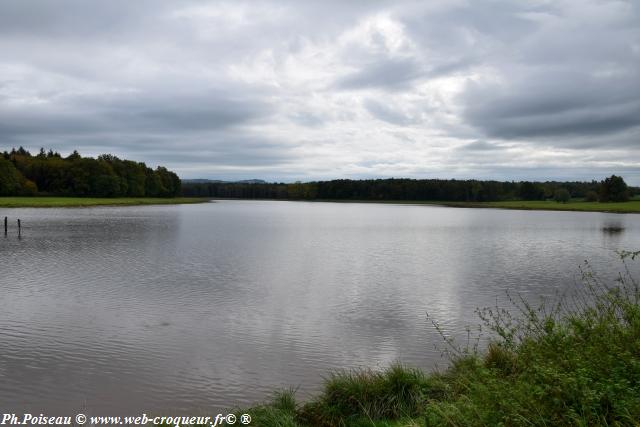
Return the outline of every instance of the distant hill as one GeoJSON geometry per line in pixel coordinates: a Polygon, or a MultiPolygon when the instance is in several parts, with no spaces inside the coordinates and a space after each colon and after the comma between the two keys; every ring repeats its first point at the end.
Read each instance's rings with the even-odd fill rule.
{"type": "Polygon", "coordinates": [[[207,179],[183,179],[182,182],[189,184],[202,184],[217,183],[240,184],[266,184],[267,182],[263,180],[259,179],[254,179],[234,181],[213,180],[207,179]]]}

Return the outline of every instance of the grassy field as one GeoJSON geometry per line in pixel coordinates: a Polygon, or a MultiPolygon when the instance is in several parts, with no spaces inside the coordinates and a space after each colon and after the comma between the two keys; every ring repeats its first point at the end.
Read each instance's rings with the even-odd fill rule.
{"type": "Polygon", "coordinates": [[[567,203],[560,203],[553,201],[509,201],[487,202],[457,202],[423,201],[409,202],[398,201],[397,203],[438,205],[442,206],[468,208],[492,208],[522,210],[544,210],[567,211],[598,212],[623,213],[640,213],[640,200],[632,200],[632,201],[616,203],[607,203],[576,201],[571,201],[567,203]]]}
{"type": "Polygon", "coordinates": [[[460,203],[459,206],[501,208],[506,209],[535,210],[552,210],[575,211],[602,212],[627,213],[640,213],[640,200],[633,200],[633,201],[614,203],[605,203],[578,201],[573,201],[566,203],[560,203],[553,201],[508,201],[496,202],[474,203],[460,203]]]}
{"type": "MultiPolygon", "coordinates": [[[[335,373],[327,378],[322,393],[306,403],[297,402],[293,390],[276,393],[266,404],[235,412],[251,414],[253,425],[265,427],[330,427],[507,426],[640,426],[640,290],[638,281],[627,272],[617,281],[605,284],[597,280],[586,264],[579,296],[550,306],[532,307],[521,301],[514,302],[515,316],[502,309],[487,309],[478,311],[484,330],[496,338],[481,352],[475,345],[460,347],[445,339],[451,355],[451,366],[444,372],[429,373],[396,364],[382,371],[364,370],[335,373]]],[[[628,263],[640,253],[621,255],[628,263]]]]}
{"type": "Polygon", "coordinates": [[[525,210],[546,210],[569,211],[600,212],[623,213],[640,213],[640,200],[635,199],[627,202],[613,203],[588,202],[580,200],[574,200],[567,203],[560,203],[553,201],[510,201],[488,202],[457,202],[435,201],[371,200],[366,200],[332,199],[330,200],[316,200],[320,202],[349,203],[372,203],[395,204],[409,204],[413,205],[420,204],[467,208],[491,208],[525,210]]]}
{"type": "Polygon", "coordinates": [[[69,197],[0,197],[0,208],[39,207],[82,207],[105,206],[123,206],[146,205],[174,204],[197,203],[202,203],[209,200],[205,198],[91,198],[69,197]]]}

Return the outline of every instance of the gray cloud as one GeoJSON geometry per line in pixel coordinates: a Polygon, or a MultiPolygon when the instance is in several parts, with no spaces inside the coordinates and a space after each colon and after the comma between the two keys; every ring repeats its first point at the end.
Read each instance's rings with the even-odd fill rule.
{"type": "Polygon", "coordinates": [[[579,3],[559,2],[546,8],[540,8],[534,13],[524,14],[533,24],[523,27],[521,37],[507,44],[498,32],[489,32],[489,36],[499,43],[493,53],[507,50],[508,55],[499,55],[484,62],[494,72],[469,81],[460,96],[464,120],[490,138],[552,142],[558,147],[632,146],[637,144],[637,137],[626,139],[615,136],[640,125],[640,33],[638,4],[633,2],[586,3],[581,10],[579,3]]]}
{"type": "Polygon", "coordinates": [[[313,127],[320,126],[324,124],[327,120],[327,118],[309,111],[301,111],[295,112],[289,115],[290,119],[296,123],[304,126],[313,127]]]}
{"type": "Polygon", "coordinates": [[[399,59],[388,59],[377,61],[366,65],[360,70],[338,79],[337,83],[337,87],[341,89],[358,89],[377,88],[394,89],[406,87],[421,76],[421,71],[420,66],[415,60],[399,59]]]}
{"type": "Polygon", "coordinates": [[[516,81],[499,84],[470,85],[463,96],[463,101],[466,106],[465,117],[473,125],[483,130],[488,136],[507,139],[573,136],[605,135],[640,125],[640,66],[638,70],[631,70],[627,75],[596,78],[585,75],[587,71],[575,72],[543,72],[527,74],[516,81]]]}
{"type": "Polygon", "coordinates": [[[374,99],[367,99],[364,103],[366,110],[375,117],[381,120],[392,124],[403,125],[407,125],[415,122],[415,120],[389,105],[379,102],[374,99]]]}
{"type": "Polygon", "coordinates": [[[460,147],[461,150],[477,152],[475,151],[491,151],[502,150],[504,147],[486,142],[487,141],[478,140],[460,147]]]}
{"type": "Polygon", "coordinates": [[[191,94],[166,94],[137,93],[114,96],[89,97],[78,97],[67,101],[50,104],[0,109],[0,137],[10,138],[19,135],[35,134],[112,132],[132,131],[137,130],[143,132],[187,132],[228,128],[268,114],[270,108],[255,98],[249,102],[244,102],[215,93],[191,94]]]}
{"type": "Polygon", "coordinates": [[[640,7],[637,2],[564,0],[537,3],[500,0],[464,2],[407,0],[395,2],[330,0],[325,2],[273,1],[180,1],[157,0],[90,2],[80,0],[0,1],[0,140],[6,149],[19,144],[34,149],[43,146],[66,152],[76,149],[89,155],[105,152],[176,168],[184,177],[296,179],[385,176],[438,176],[510,178],[589,178],[591,174],[620,173],[640,185],[638,170],[632,163],[640,154],[640,7]]]}

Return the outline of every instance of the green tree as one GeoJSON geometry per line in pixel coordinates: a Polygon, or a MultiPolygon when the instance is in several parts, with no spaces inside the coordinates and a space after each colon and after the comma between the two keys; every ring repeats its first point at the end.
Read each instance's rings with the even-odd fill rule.
{"type": "Polygon", "coordinates": [[[162,184],[159,177],[151,168],[145,167],[145,196],[150,197],[157,197],[160,193],[162,184]]]}
{"type": "Polygon", "coordinates": [[[143,163],[120,159],[114,155],[106,154],[100,156],[96,159],[89,157],[83,158],[76,150],[64,159],[59,153],[41,148],[37,155],[33,156],[23,147],[0,153],[0,196],[21,195],[32,195],[36,194],[65,196],[132,197],[155,196],[173,197],[181,194],[181,181],[176,174],[161,166],[155,172],[143,163]]]}
{"type": "Polygon", "coordinates": [[[20,192],[20,195],[25,196],[34,196],[38,193],[38,189],[35,183],[32,181],[25,179],[22,184],[20,192]]]}
{"type": "Polygon", "coordinates": [[[134,197],[140,197],[145,195],[145,165],[142,163],[138,163],[127,160],[123,160],[124,175],[127,185],[127,196],[134,197]]]}
{"type": "Polygon", "coordinates": [[[607,178],[600,183],[599,192],[599,202],[623,202],[629,199],[628,187],[623,178],[615,175],[610,176],[612,177],[607,178]]]}
{"type": "Polygon", "coordinates": [[[598,199],[598,194],[594,191],[588,191],[586,194],[585,198],[587,202],[596,202],[598,199]]]}
{"type": "Polygon", "coordinates": [[[570,199],[571,197],[569,191],[563,188],[559,188],[554,194],[554,200],[559,203],[567,203],[570,199]]]}
{"type": "Polygon", "coordinates": [[[171,197],[179,195],[181,191],[181,185],[180,180],[176,174],[168,170],[164,167],[159,167],[156,169],[154,174],[158,177],[160,183],[159,196],[164,197],[171,197]]]}
{"type": "Polygon", "coordinates": [[[540,184],[526,181],[521,183],[520,190],[520,198],[524,200],[540,200],[544,199],[544,188],[540,184]]]}
{"type": "Polygon", "coordinates": [[[0,196],[11,196],[18,195],[21,190],[21,180],[23,179],[20,173],[10,161],[0,158],[0,196]]]}
{"type": "Polygon", "coordinates": [[[120,193],[120,180],[109,163],[104,161],[97,160],[90,158],[86,158],[82,161],[91,168],[91,172],[89,178],[91,193],[99,197],[117,197],[120,193]]]}

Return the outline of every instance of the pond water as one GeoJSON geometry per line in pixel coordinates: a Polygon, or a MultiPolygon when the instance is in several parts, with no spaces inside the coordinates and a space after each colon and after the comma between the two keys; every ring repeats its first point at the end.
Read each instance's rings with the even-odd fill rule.
{"type": "Polygon", "coordinates": [[[463,339],[465,326],[478,324],[474,308],[506,303],[506,291],[536,301],[573,288],[580,278],[579,266],[588,259],[599,276],[611,279],[621,268],[615,250],[640,248],[640,215],[451,208],[413,205],[250,201],[223,201],[196,205],[91,208],[87,209],[0,209],[0,216],[10,218],[9,236],[0,237],[0,409],[4,412],[26,412],[70,415],[80,410],[97,415],[154,413],[162,415],[216,413],[227,407],[259,402],[277,388],[297,387],[302,400],[319,389],[323,379],[331,370],[360,367],[384,367],[395,361],[425,368],[444,367],[448,363],[441,357],[442,341],[426,319],[427,310],[451,334],[463,339]],[[24,226],[19,239],[13,223],[20,217],[24,226]]]}

